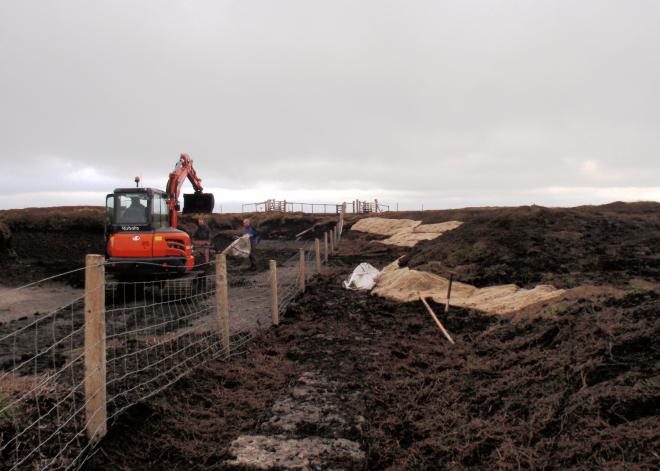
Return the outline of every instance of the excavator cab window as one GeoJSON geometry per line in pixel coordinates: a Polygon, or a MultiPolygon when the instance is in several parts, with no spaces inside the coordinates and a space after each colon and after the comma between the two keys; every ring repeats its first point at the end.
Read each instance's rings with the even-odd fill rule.
{"type": "Polygon", "coordinates": [[[114,203],[115,199],[114,194],[110,194],[106,196],[106,227],[114,223],[114,203]]]}
{"type": "Polygon", "coordinates": [[[133,224],[146,225],[150,223],[149,212],[149,196],[145,193],[139,193],[125,193],[117,195],[117,206],[115,224],[133,224]]]}
{"type": "Polygon", "coordinates": [[[152,205],[152,225],[154,229],[161,228],[165,228],[169,227],[169,210],[165,196],[162,194],[154,192],[153,196],[152,205]]]}

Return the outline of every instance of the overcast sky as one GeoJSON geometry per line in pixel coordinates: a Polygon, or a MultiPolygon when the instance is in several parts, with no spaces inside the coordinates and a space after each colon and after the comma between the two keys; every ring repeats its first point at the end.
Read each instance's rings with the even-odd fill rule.
{"type": "Polygon", "coordinates": [[[117,186],[130,186],[137,173],[146,186],[161,188],[181,152],[189,152],[204,183],[225,211],[240,208],[240,203],[275,198],[296,201],[334,202],[377,198],[404,208],[526,204],[567,205],[625,200],[660,200],[660,1],[542,1],[310,1],[175,1],[1,0],[0,5],[0,153],[5,174],[0,191],[0,208],[73,204],[103,204],[104,195],[117,186]]]}

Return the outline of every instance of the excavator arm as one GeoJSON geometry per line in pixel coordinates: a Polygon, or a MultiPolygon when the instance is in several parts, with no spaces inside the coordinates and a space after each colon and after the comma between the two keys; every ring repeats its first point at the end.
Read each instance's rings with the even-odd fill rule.
{"type": "Polygon", "coordinates": [[[182,153],[174,169],[169,175],[166,190],[171,227],[177,228],[179,204],[178,201],[181,189],[186,180],[189,180],[194,189],[194,194],[184,194],[184,205],[183,212],[206,213],[212,213],[214,206],[214,198],[213,194],[207,193],[203,193],[202,181],[197,175],[193,166],[193,162],[188,154],[182,153]]]}

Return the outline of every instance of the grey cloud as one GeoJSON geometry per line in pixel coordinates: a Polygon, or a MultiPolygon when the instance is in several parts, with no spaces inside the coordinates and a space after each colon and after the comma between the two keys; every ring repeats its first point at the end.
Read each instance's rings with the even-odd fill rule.
{"type": "Polygon", "coordinates": [[[3,2],[0,6],[0,104],[0,154],[12,178],[0,194],[24,193],[27,206],[34,191],[54,192],[53,204],[57,204],[57,192],[105,192],[139,174],[152,185],[161,187],[180,151],[192,154],[207,186],[230,190],[253,189],[271,185],[293,190],[309,190],[311,198],[325,199],[325,192],[358,188],[406,196],[412,205],[431,200],[443,205],[526,203],[537,197],[542,202],[568,204],[602,200],[601,188],[632,188],[616,195],[633,199],[642,194],[635,188],[660,188],[660,66],[657,59],[660,48],[660,4],[652,1],[535,1],[322,2],[306,1],[93,2],[67,1],[3,2]],[[576,188],[555,196],[538,190],[551,187],[576,188]]]}

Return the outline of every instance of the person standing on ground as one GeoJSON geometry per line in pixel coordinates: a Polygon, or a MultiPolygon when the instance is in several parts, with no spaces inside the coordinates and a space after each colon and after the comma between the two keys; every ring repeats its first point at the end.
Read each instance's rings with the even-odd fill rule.
{"type": "Polygon", "coordinates": [[[251,264],[249,269],[256,270],[257,266],[256,246],[258,241],[257,236],[257,231],[251,224],[250,219],[244,219],[243,225],[245,232],[249,237],[250,243],[250,254],[249,258],[251,264]]]}
{"type": "Polygon", "coordinates": [[[193,239],[200,240],[210,240],[210,229],[206,222],[204,217],[200,216],[198,219],[198,226],[193,236],[193,239]]]}
{"type": "Polygon", "coordinates": [[[199,261],[196,260],[196,263],[208,263],[210,260],[210,229],[206,223],[204,217],[200,216],[198,220],[198,227],[193,236],[193,246],[197,249],[199,261]]]}

